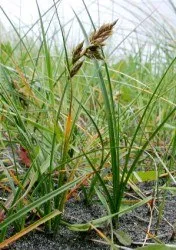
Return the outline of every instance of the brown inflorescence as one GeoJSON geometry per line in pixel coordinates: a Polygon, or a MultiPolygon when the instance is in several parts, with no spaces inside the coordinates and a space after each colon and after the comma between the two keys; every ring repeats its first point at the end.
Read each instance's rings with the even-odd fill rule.
{"type": "Polygon", "coordinates": [[[79,61],[84,56],[90,59],[104,60],[101,50],[102,48],[105,44],[104,42],[112,35],[113,29],[113,28],[117,22],[117,20],[112,23],[104,24],[99,28],[100,29],[94,31],[89,37],[89,43],[90,43],[85,49],[83,48],[84,42],[84,41],[78,44],[75,48],[72,53],[72,67],[70,71],[70,78],[71,78],[76,75],[80,68],[82,67],[84,60],[79,61]]]}

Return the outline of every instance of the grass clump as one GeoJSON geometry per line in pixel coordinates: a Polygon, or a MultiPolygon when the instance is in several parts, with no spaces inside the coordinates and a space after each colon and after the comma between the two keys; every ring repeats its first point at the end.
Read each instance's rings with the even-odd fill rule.
{"type": "Polygon", "coordinates": [[[47,40],[46,32],[39,6],[38,7],[40,25],[41,29],[40,46],[33,40],[33,49],[27,44],[26,35],[22,37],[15,28],[19,41],[15,47],[10,42],[1,44],[0,85],[1,97],[0,101],[1,117],[1,189],[5,198],[1,203],[0,217],[1,243],[5,238],[9,227],[14,227],[19,233],[19,237],[44,223],[45,223],[45,231],[56,234],[61,223],[67,226],[72,230],[86,231],[92,228],[99,234],[97,227],[106,221],[111,221],[112,231],[118,227],[118,220],[120,216],[143,204],[152,205],[157,196],[156,192],[147,198],[135,183],[145,180],[156,181],[155,191],[158,190],[158,182],[160,177],[165,171],[168,178],[168,183],[175,182],[173,165],[175,161],[175,127],[174,123],[176,107],[174,96],[174,70],[176,58],[169,59],[160,72],[154,72],[152,61],[142,62],[139,55],[131,55],[115,64],[109,65],[103,50],[106,41],[112,34],[117,21],[103,25],[96,29],[86,5],[85,7],[94,31],[88,35],[78,15],[74,13],[84,35],[84,40],[77,45],[69,56],[64,30],[57,13],[56,3],[54,4],[63,42],[63,50],[54,55],[47,40]],[[95,195],[109,213],[104,217],[85,224],[71,225],[63,219],[62,214],[66,203],[71,195],[81,189],[87,204],[92,203],[95,195]],[[125,192],[128,186],[136,192],[137,197],[133,205],[124,206],[125,192]],[[30,226],[26,228],[26,223],[31,216],[36,219],[30,221],[30,226]],[[146,158],[152,166],[148,168],[145,163],[146,158]],[[170,162],[168,167],[167,163],[168,157],[170,162]]]}

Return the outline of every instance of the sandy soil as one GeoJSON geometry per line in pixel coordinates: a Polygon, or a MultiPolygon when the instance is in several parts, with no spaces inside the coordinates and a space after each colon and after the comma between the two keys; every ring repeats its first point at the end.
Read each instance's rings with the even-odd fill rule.
{"type": "MultiPolygon", "coordinates": [[[[106,250],[110,249],[110,246],[107,246],[105,242],[93,231],[81,233],[70,231],[65,227],[61,227],[59,232],[56,238],[54,239],[50,236],[37,232],[33,232],[19,240],[8,248],[11,250],[36,250],[40,249],[45,250],[87,250],[91,249],[100,250],[106,250]],[[95,240],[99,240],[98,244],[95,240]]],[[[146,205],[138,208],[134,211],[121,217],[120,218],[120,228],[126,232],[131,236],[133,243],[129,248],[135,248],[141,244],[144,241],[151,217],[148,207],[146,205]]],[[[105,212],[102,207],[98,205],[86,206],[83,201],[76,201],[72,198],[67,205],[65,211],[65,218],[71,223],[83,223],[102,216],[106,213],[105,212]]],[[[158,232],[158,239],[166,243],[172,244],[176,246],[176,236],[173,240],[173,224],[176,223],[176,196],[171,196],[169,195],[166,202],[163,217],[159,225],[158,232]]],[[[150,233],[154,234],[155,232],[158,216],[157,211],[153,211],[152,220],[150,229],[150,233]]],[[[105,229],[101,229],[108,237],[108,227],[103,228],[105,229]]],[[[156,242],[153,240],[149,240],[146,242],[156,242]]]]}

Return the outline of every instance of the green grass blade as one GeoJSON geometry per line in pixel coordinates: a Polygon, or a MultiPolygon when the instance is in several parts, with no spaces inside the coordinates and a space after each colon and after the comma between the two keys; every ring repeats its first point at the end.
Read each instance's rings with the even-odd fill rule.
{"type": "Polygon", "coordinates": [[[59,195],[72,187],[84,178],[82,177],[80,177],[71,182],[66,184],[59,188],[47,194],[35,201],[28,205],[24,207],[14,214],[11,215],[2,222],[1,222],[0,226],[0,230],[4,229],[6,227],[16,220],[20,218],[25,215],[33,209],[40,206],[46,202],[52,199],[58,195],[59,195]]]}

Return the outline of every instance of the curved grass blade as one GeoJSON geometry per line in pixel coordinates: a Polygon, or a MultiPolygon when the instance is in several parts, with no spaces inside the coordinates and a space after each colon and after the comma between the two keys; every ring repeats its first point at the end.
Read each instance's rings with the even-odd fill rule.
{"type": "Polygon", "coordinates": [[[9,225],[16,220],[20,218],[29,212],[33,209],[40,206],[41,205],[57,196],[58,195],[64,192],[70,188],[71,188],[76,184],[84,178],[82,177],[80,177],[71,182],[66,184],[59,188],[49,193],[35,201],[25,207],[24,207],[14,214],[11,215],[0,224],[0,230],[1,230],[9,225]]]}
{"type": "Polygon", "coordinates": [[[0,249],[4,249],[3,248],[8,246],[8,245],[13,243],[15,241],[32,231],[49,220],[50,220],[56,216],[57,216],[62,213],[58,210],[56,210],[54,211],[40,219],[29,226],[25,228],[16,234],[0,243],[0,249]]]}
{"type": "Polygon", "coordinates": [[[131,206],[130,207],[120,211],[116,213],[105,216],[98,219],[96,219],[84,224],[74,224],[72,225],[67,223],[67,225],[70,230],[77,231],[87,231],[91,229],[91,224],[95,226],[96,227],[103,225],[101,224],[112,218],[117,216],[117,215],[121,216],[129,212],[130,212],[138,207],[139,207],[145,204],[151,200],[153,198],[150,196],[135,204],[131,206]]]}

